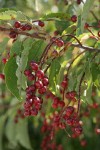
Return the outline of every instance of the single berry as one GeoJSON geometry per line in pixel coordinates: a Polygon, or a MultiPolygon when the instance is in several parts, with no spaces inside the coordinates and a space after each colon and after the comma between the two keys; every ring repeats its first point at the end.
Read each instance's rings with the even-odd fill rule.
{"type": "Polygon", "coordinates": [[[26,26],[26,30],[31,30],[32,28],[32,26],[28,24],[24,25],[26,26]]]}
{"type": "Polygon", "coordinates": [[[73,22],[76,22],[77,20],[77,16],[75,15],[74,14],[71,18],[72,23],[73,22]]]}
{"type": "Polygon", "coordinates": [[[2,58],[2,63],[5,64],[7,63],[8,59],[6,58],[2,58]]]}
{"type": "Polygon", "coordinates": [[[17,37],[17,33],[15,31],[11,31],[9,34],[9,37],[14,39],[15,38],[17,37]]]}
{"type": "Polygon", "coordinates": [[[42,27],[45,25],[43,21],[38,21],[38,25],[42,27]]]}
{"type": "Polygon", "coordinates": [[[40,94],[44,94],[45,93],[47,89],[46,86],[44,86],[38,90],[39,95],[40,94]]]}
{"type": "Polygon", "coordinates": [[[37,108],[36,110],[35,108],[31,110],[31,114],[32,116],[36,116],[38,113],[37,108]]]}
{"type": "Polygon", "coordinates": [[[72,115],[74,111],[74,107],[72,106],[68,106],[65,111],[67,116],[68,116],[72,115]]]}
{"type": "Polygon", "coordinates": [[[78,5],[81,4],[82,0],[77,0],[77,3],[78,5]]]}
{"type": "Polygon", "coordinates": [[[81,126],[78,126],[77,128],[76,126],[74,130],[76,134],[80,135],[81,134],[83,130],[81,126]]]}
{"type": "Polygon", "coordinates": [[[63,82],[62,80],[61,86],[62,88],[66,88],[68,85],[68,83],[65,79],[63,82]]]}
{"type": "Polygon", "coordinates": [[[0,74],[0,79],[4,80],[5,79],[5,75],[1,73],[0,74]]]}
{"type": "Polygon", "coordinates": [[[98,35],[100,38],[100,31],[98,31],[98,35]]]}
{"type": "Polygon", "coordinates": [[[31,75],[31,71],[28,69],[24,71],[24,75],[27,76],[31,75]]]}
{"type": "Polygon", "coordinates": [[[62,47],[64,44],[65,43],[61,40],[57,40],[56,43],[58,47],[62,47]]]}
{"type": "Polygon", "coordinates": [[[36,77],[39,77],[37,78],[42,79],[44,76],[44,72],[42,70],[38,70],[36,73],[36,77]]]}
{"type": "Polygon", "coordinates": [[[35,80],[35,75],[31,74],[28,76],[28,80],[32,81],[35,80]]]}
{"type": "Polygon", "coordinates": [[[38,80],[38,81],[35,82],[35,85],[37,89],[39,89],[43,87],[43,86],[42,82],[38,80]]]}
{"type": "Polygon", "coordinates": [[[20,28],[21,27],[21,23],[18,21],[17,20],[14,24],[15,29],[16,28],[20,28]]]}
{"type": "Polygon", "coordinates": [[[39,67],[38,64],[32,61],[31,60],[30,65],[33,71],[37,71],[39,67]]]}
{"type": "Polygon", "coordinates": [[[49,82],[48,77],[47,79],[46,77],[42,79],[42,82],[44,86],[48,86],[49,82]]]}
{"type": "Polygon", "coordinates": [[[26,25],[21,25],[20,29],[23,31],[27,30],[27,29],[26,25]]]}

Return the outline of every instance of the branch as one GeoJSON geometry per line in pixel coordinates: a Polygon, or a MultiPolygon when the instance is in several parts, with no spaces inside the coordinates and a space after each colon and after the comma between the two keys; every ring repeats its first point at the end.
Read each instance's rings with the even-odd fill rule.
{"type": "Polygon", "coordinates": [[[96,51],[100,52],[100,49],[95,48],[86,46],[85,45],[75,44],[72,43],[71,45],[75,47],[81,48],[91,52],[95,52],[96,51]]]}
{"type": "Polygon", "coordinates": [[[10,28],[0,27],[0,31],[8,31],[9,32],[14,31],[18,34],[28,36],[34,38],[46,40],[46,38],[42,36],[39,36],[39,33],[36,32],[32,34],[25,32],[19,30],[14,28],[10,28]]]}

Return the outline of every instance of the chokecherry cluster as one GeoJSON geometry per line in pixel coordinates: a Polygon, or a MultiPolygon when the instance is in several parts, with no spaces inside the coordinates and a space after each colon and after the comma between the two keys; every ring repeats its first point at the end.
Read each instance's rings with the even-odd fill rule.
{"type": "Polygon", "coordinates": [[[18,109],[16,114],[14,118],[14,123],[18,123],[18,122],[20,118],[23,119],[24,119],[24,113],[22,109],[18,109]]]}
{"type": "Polygon", "coordinates": [[[52,92],[48,92],[46,95],[46,99],[50,98],[50,100],[51,98],[53,102],[52,104],[52,108],[56,109],[56,111],[58,107],[58,113],[54,115],[53,114],[52,123],[53,121],[52,125],[52,128],[55,128],[66,129],[70,127],[72,131],[72,137],[77,137],[81,135],[83,130],[81,124],[82,123],[79,119],[77,112],[77,110],[74,106],[75,102],[76,104],[76,99],[77,93],[74,91],[66,92],[65,94],[65,92],[68,87],[68,78],[66,77],[64,77],[64,79],[61,83],[61,87],[60,92],[62,96],[63,101],[62,99],[61,101],[61,98],[60,98],[56,96],[52,92]],[[67,106],[64,100],[65,98],[66,98],[68,102],[67,106]],[[72,102],[73,104],[73,105],[71,104],[72,102]]]}
{"type": "MultiPolygon", "coordinates": [[[[20,31],[28,31],[32,30],[32,24],[25,24],[24,22],[24,24],[19,21],[16,21],[13,26],[12,30],[10,31],[9,36],[10,38],[15,39],[17,38],[18,34],[16,31],[17,30],[13,30],[16,29],[20,31]]],[[[43,27],[45,25],[43,21],[39,20],[38,22],[38,26],[43,27]]]]}
{"type": "Polygon", "coordinates": [[[41,110],[42,106],[43,100],[41,97],[41,95],[45,94],[47,90],[47,85],[48,87],[49,82],[47,77],[42,70],[39,69],[39,65],[36,62],[32,61],[31,60],[30,65],[31,69],[25,70],[24,73],[28,80],[32,82],[31,85],[29,85],[26,89],[26,102],[24,104],[25,113],[23,114],[26,116],[35,116],[37,115],[39,110],[41,110]]]}

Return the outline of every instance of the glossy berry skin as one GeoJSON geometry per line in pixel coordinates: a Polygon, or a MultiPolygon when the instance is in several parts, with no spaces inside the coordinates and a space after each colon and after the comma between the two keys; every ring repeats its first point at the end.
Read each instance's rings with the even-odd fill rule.
{"type": "Polygon", "coordinates": [[[17,37],[17,33],[15,31],[11,31],[9,34],[9,37],[14,39],[15,38],[17,37]]]}
{"type": "Polygon", "coordinates": [[[33,71],[37,71],[39,67],[38,64],[32,61],[31,60],[30,65],[33,71]]]}
{"type": "Polygon", "coordinates": [[[47,89],[46,90],[46,86],[43,86],[42,88],[38,90],[39,95],[40,94],[44,94],[45,93],[47,89]]]}
{"type": "Polygon", "coordinates": [[[44,72],[42,70],[38,70],[36,73],[36,77],[38,77],[38,79],[42,79],[44,76],[44,72]]]}
{"type": "Polygon", "coordinates": [[[44,78],[43,77],[42,82],[44,86],[48,86],[49,82],[48,78],[44,78]]]}
{"type": "Polygon", "coordinates": [[[65,43],[61,40],[57,40],[56,43],[58,47],[62,47],[64,44],[65,43]]]}
{"type": "Polygon", "coordinates": [[[24,71],[24,75],[27,76],[31,75],[31,71],[28,69],[24,71]]]}
{"type": "Polygon", "coordinates": [[[38,25],[42,27],[45,25],[43,21],[38,21],[38,25]]]}
{"type": "Polygon", "coordinates": [[[15,29],[16,28],[20,28],[21,27],[21,23],[18,21],[17,20],[14,24],[15,29]]]}
{"type": "Polygon", "coordinates": [[[37,89],[39,89],[43,87],[43,86],[42,82],[38,80],[38,81],[35,82],[35,85],[37,89]]]}
{"type": "Polygon", "coordinates": [[[35,76],[32,74],[31,73],[28,77],[28,80],[32,81],[35,80],[35,76]]]}
{"type": "Polygon", "coordinates": [[[74,14],[71,18],[72,23],[73,22],[76,22],[77,20],[77,16],[75,15],[74,14]]]}

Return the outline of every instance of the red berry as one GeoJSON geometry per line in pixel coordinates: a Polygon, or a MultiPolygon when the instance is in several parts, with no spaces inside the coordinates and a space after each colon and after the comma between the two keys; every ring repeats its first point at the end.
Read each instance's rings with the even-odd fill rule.
{"type": "Polygon", "coordinates": [[[5,75],[1,73],[0,74],[0,79],[4,80],[5,79],[5,75]]]}
{"type": "Polygon", "coordinates": [[[40,94],[44,94],[45,93],[47,89],[46,86],[44,86],[38,90],[39,95],[40,94]]]}
{"type": "Polygon", "coordinates": [[[88,29],[89,25],[90,24],[86,23],[85,22],[84,29],[88,29]]]}
{"type": "Polygon", "coordinates": [[[73,22],[76,22],[77,20],[77,16],[75,15],[74,14],[71,18],[72,23],[73,22]]]}
{"type": "Polygon", "coordinates": [[[81,126],[77,126],[79,127],[75,127],[74,132],[75,130],[76,134],[80,135],[82,132],[83,131],[81,126]]]}
{"type": "Polygon", "coordinates": [[[35,76],[32,74],[31,73],[28,77],[28,80],[32,81],[35,80],[35,76]]]}
{"type": "Polygon", "coordinates": [[[42,27],[45,25],[43,21],[38,21],[38,25],[42,27]]]}
{"type": "Polygon", "coordinates": [[[63,101],[59,101],[59,106],[63,108],[65,106],[65,102],[63,101]]]}
{"type": "Polygon", "coordinates": [[[62,47],[64,44],[65,43],[61,40],[57,40],[56,43],[58,47],[62,47]]]}
{"type": "Polygon", "coordinates": [[[68,86],[68,83],[65,79],[64,81],[62,81],[61,85],[64,89],[65,88],[68,86]]]}
{"type": "Polygon", "coordinates": [[[98,31],[98,35],[100,38],[100,31],[98,31]]]}
{"type": "Polygon", "coordinates": [[[17,33],[15,31],[11,31],[9,34],[9,37],[14,39],[15,38],[17,37],[17,33]]]}
{"type": "Polygon", "coordinates": [[[81,4],[82,0],[77,0],[77,4],[81,4]]]}
{"type": "Polygon", "coordinates": [[[42,82],[38,80],[38,81],[35,82],[35,85],[37,89],[39,89],[43,87],[43,86],[42,82]]]}
{"type": "Polygon", "coordinates": [[[44,72],[42,70],[38,70],[36,73],[36,77],[39,77],[37,78],[42,79],[44,76],[44,72]]]}
{"type": "Polygon", "coordinates": [[[28,24],[24,25],[26,26],[26,30],[31,30],[32,28],[32,26],[28,24]]]}
{"type": "Polygon", "coordinates": [[[87,145],[87,141],[84,139],[80,141],[81,146],[83,146],[83,147],[87,145]]]}
{"type": "Polygon", "coordinates": [[[74,111],[74,107],[70,106],[68,106],[65,111],[67,116],[73,115],[72,114],[74,111]]]}
{"type": "Polygon", "coordinates": [[[39,67],[38,64],[32,61],[31,60],[30,65],[32,69],[32,70],[37,71],[39,67]]]}
{"type": "Polygon", "coordinates": [[[96,134],[100,134],[100,128],[96,128],[95,130],[96,134]]]}
{"type": "Polygon", "coordinates": [[[39,112],[35,109],[33,109],[32,108],[31,113],[32,116],[36,116],[38,113],[39,112]]]}
{"type": "Polygon", "coordinates": [[[8,58],[2,58],[2,63],[5,64],[6,64],[8,60],[6,59],[8,58]]]}
{"type": "Polygon", "coordinates": [[[49,82],[48,78],[44,78],[43,77],[42,82],[44,86],[48,86],[49,82]]]}
{"type": "Polygon", "coordinates": [[[14,24],[15,29],[16,28],[20,28],[21,27],[21,23],[18,21],[17,20],[14,24]]]}
{"type": "Polygon", "coordinates": [[[28,69],[24,71],[24,75],[27,76],[31,75],[31,71],[28,69]]]}
{"type": "Polygon", "coordinates": [[[24,115],[25,117],[26,115],[26,117],[31,115],[31,114],[30,110],[25,110],[24,115]]]}
{"type": "Polygon", "coordinates": [[[27,29],[26,25],[21,25],[20,29],[23,31],[27,30],[27,29]]]}

